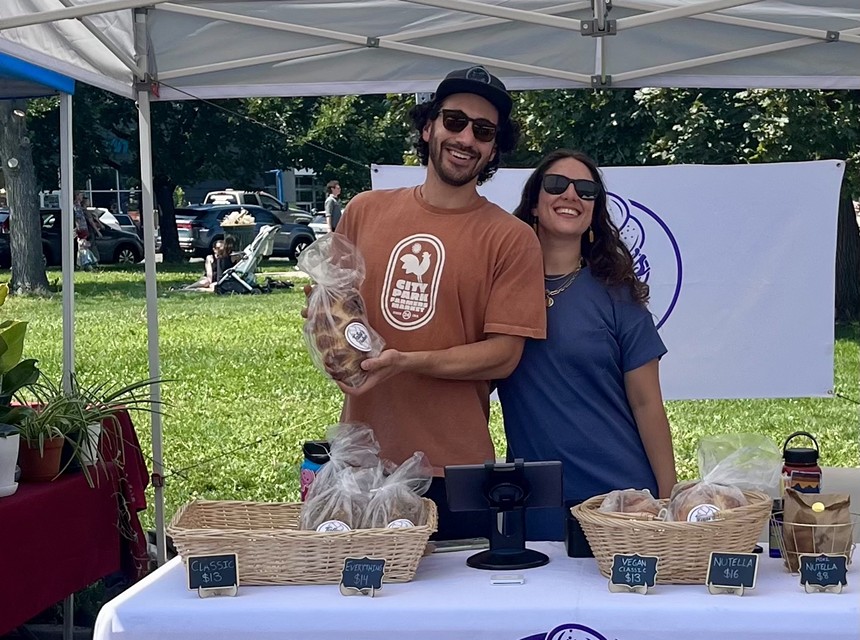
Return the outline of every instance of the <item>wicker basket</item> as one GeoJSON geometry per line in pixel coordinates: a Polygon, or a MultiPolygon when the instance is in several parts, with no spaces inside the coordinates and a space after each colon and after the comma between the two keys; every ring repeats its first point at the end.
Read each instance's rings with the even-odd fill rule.
{"type": "Polygon", "coordinates": [[[359,529],[347,532],[319,532],[298,529],[301,503],[275,503],[195,500],[182,506],[173,517],[167,530],[181,556],[238,553],[240,580],[241,585],[336,584],[340,581],[344,559],[351,557],[385,558],[385,582],[406,582],[412,580],[429,538],[438,525],[436,504],[425,498],[427,524],[405,529],[359,529]]]}
{"type": "Polygon", "coordinates": [[[750,504],[721,512],[722,519],[706,522],[666,522],[655,520],[635,520],[620,514],[601,513],[597,511],[606,495],[598,495],[570,509],[581,524],[602,574],[609,578],[613,554],[639,554],[659,557],[657,583],[682,584],[705,583],[709,556],[711,551],[732,552],[751,552],[771,513],[772,501],[766,494],[752,491],[743,491],[750,504]]]}

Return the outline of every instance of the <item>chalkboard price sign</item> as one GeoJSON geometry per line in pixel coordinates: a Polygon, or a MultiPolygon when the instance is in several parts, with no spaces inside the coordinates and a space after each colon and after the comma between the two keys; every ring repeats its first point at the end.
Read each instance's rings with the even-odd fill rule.
{"type": "Polygon", "coordinates": [[[340,590],[343,595],[367,595],[374,596],[376,590],[381,589],[384,574],[385,560],[381,559],[362,557],[364,558],[345,558],[343,567],[340,590]]]}
{"type": "Polygon", "coordinates": [[[200,597],[207,597],[211,595],[236,595],[239,583],[238,578],[239,574],[237,554],[225,554],[221,555],[197,556],[189,556],[186,560],[188,583],[188,589],[197,590],[200,597]]]}
{"type": "Polygon", "coordinates": [[[724,593],[735,593],[742,596],[745,589],[754,589],[757,573],[758,556],[753,553],[732,553],[712,552],[709,557],[709,562],[706,583],[711,594],[724,593]]]}
{"type": "Polygon", "coordinates": [[[649,588],[654,586],[656,582],[657,566],[659,558],[655,556],[643,556],[636,554],[629,555],[621,554],[614,554],[609,583],[609,589],[613,592],[636,592],[645,594],[649,588]]]}
{"type": "Polygon", "coordinates": [[[807,593],[815,591],[829,591],[837,593],[841,593],[843,586],[847,585],[847,555],[829,555],[825,554],[809,555],[800,555],[800,581],[807,593]]]}

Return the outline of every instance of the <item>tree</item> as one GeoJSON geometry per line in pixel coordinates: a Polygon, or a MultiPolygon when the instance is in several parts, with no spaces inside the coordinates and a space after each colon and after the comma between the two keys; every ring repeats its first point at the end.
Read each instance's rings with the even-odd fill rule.
{"type": "Polygon", "coordinates": [[[642,146],[652,127],[652,122],[636,117],[639,110],[632,90],[584,90],[525,91],[517,94],[516,114],[521,123],[523,135],[517,154],[508,163],[513,166],[534,166],[540,158],[550,151],[560,148],[570,148],[584,151],[606,166],[642,164],[642,146]]]}
{"type": "Polygon", "coordinates": [[[9,224],[12,273],[10,288],[12,292],[21,295],[47,295],[49,291],[43,258],[41,239],[41,224],[31,144],[25,116],[27,105],[25,100],[1,100],[0,105],[0,158],[6,183],[8,204],[10,212],[9,224]]]}
{"type": "MultiPolygon", "coordinates": [[[[262,169],[283,166],[291,154],[288,143],[289,132],[254,124],[252,113],[254,107],[261,99],[225,100],[217,103],[200,101],[160,102],[153,104],[152,113],[154,183],[155,196],[161,213],[162,250],[165,261],[175,261],[183,259],[176,232],[173,193],[177,186],[193,184],[204,179],[227,179],[240,185],[254,182],[262,169]]],[[[295,103],[302,104],[304,98],[278,100],[281,112],[288,112],[295,103]]],[[[301,119],[285,119],[283,126],[293,128],[301,127],[301,119]]]]}
{"type": "MultiPolygon", "coordinates": [[[[291,166],[314,170],[322,182],[337,178],[343,189],[345,197],[371,187],[370,164],[399,164],[410,147],[407,113],[414,101],[413,95],[389,95],[335,96],[316,99],[311,109],[303,114],[303,128],[292,133],[294,144],[291,154],[291,166]]],[[[282,127],[285,123],[276,102],[259,102],[250,109],[255,117],[271,126],[282,127]]]]}

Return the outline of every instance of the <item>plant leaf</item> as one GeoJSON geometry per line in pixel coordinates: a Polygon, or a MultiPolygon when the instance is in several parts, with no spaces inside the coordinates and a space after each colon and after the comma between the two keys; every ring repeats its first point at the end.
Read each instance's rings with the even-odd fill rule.
{"type": "Polygon", "coordinates": [[[27,359],[19,362],[2,376],[2,383],[0,383],[0,398],[11,396],[23,387],[35,384],[38,380],[40,376],[40,371],[37,366],[37,360],[33,359],[27,359]]]}
{"type": "Polygon", "coordinates": [[[21,321],[11,321],[0,326],[0,338],[6,347],[0,355],[0,375],[4,375],[17,365],[23,355],[24,339],[26,334],[27,322],[21,321]]]}

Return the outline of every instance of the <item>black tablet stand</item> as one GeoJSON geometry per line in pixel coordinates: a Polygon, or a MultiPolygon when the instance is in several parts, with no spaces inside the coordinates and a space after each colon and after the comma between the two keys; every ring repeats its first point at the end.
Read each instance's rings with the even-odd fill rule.
{"type": "Polygon", "coordinates": [[[484,493],[490,506],[489,510],[491,535],[489,549],[473,555],[467,559],[467,565],[473,568],[491,570],[516,570],[543,566],[549,562],[548,555],[525,548],[525,503],[531,491],[531,486],[524,473],[524,465],[522,459],[518,459],[511,465],[485,464],[487,479],[484,485],[484,493]]]}

